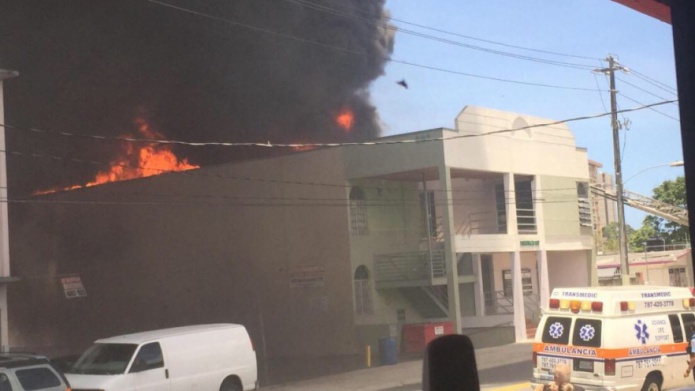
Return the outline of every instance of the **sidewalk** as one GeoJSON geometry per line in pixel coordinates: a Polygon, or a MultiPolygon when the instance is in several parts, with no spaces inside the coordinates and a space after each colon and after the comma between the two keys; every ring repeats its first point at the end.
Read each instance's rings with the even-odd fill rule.
{"type": "MultiPolygon", "coordinates": [[[[281,391],[350,391],[354,390],[375,391],[391,389],[407,385],[421,384],[422,370],[422,359],[399,363],[395,365],[381,366],[359,370],[303,381],[265,387],[262,389],[281,391]]],[[[532,343],[518,343],[495,347],[476,349],[477,367],[479,371],[487,369],[531,360],[532,351],[532,343]]]]}

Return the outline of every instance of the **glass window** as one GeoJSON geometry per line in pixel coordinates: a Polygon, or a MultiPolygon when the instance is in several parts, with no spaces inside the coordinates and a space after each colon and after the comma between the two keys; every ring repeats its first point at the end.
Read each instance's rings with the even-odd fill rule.
{"type": "Polygon", "coordinates": [[[365,196],[363,190],[359,187],[353,187],[350,192],[349,199],[350,197],[350,227],[352,235],[367,235],[368,231],[367,208],[365,196]]]}
{"type": "Polygon", "coordinates": [[[420,191],[420,207],[423,218],[422,219],[424,227],[423,228],[423,232],[427,232],[428,227],[430,231],[430,237],[436,237],[438,229],[435,205],[434,191],[426,191],[428,192],[420,191]]]}
{"type": "Polygon", "coordinates": [[[695,332],[695,315],[692,313],[682,313],[681,316],[683,323],[683,328],[688,339],[690,339],[691,335],[695,332]]]}
{"type": "Polygon", "coordinates": [[[67,373],[90,374],[119,374],[124,373],[137,347],[135,344],[95,344],[86,351],[67,373]]]}
{"type": "Polygon", "coordinates": [[[571,324],[572,319],[565,317],[548,317],[544,326],[542,337],[542,342],[546,343],[563,344],[568,344],[571,324]]]}
{"type": "MultiPolygon", "coordinates": [[[[527,268],[523,268],[521,271],[522,277],[522,286],[523,294],[527,296],[533,294],[533,287],[531,269],[527,268]]],[[[513,297],[513,286],[512,273],[510,269],[505,269],[507,270],[503,270],[503,290],[505,297],[509,298],[513,297]]]]}
{"type": "Polygon", "coordinates": [[[592,227],[591,210],[591,205],[589,197],[589,184],[586,182],[577,182],[578,209],[580,226],[587,227],[592,227]]]}
{"type": "Polygon", "coordinates": [[[130,372],[136,372],[164,367],[162,351],[159,343],[154,342],[144,345],[141,347],[134,361],[133,367],[131,368],[130,372]]]}
{"type": "Polygon", "coordinates": [[[536,233],[536,226],[532,185],[532,181],[521,181],[515,183],[515,188],[517,215],[517,227],[519,232],[528,233],[536,233]]]}
{"type": "Polygon", "coordinates": [[[684,338],[683,337],[683,331],[681,323],[678,315],[674,314],[667,315],[668,316],[671,327],[674,340],[674,343],[683,342],[684,338]]]}
{"type": "Polygon", "coordinates": [[[368,269],[363,264],[356,269],[354,276],[355,309],[357,314],[372,314],[373,310],[370,287],[369,284],[369,276],[368,269]]]}
{"type": "Polygon", "coordinates": [[[573,336],[573,346],[601,347],[601,331],[602,321],[594,319],[580,319],[575,320],[575,324],[573,336]]]}
{"type": "Polygon", "coordinates": [[[56,373],[50,369],[45,367],[34,367],[36,368],[20,369],[16,370],[15,374],[19,382],[24,390],[29,391],[46,389],[61,386],[61,382],[56,373]]]}
{"type": "Polygon", "coordinates": [[[3,373],[0,373],[0,391],[12,391],[13,389],[7,374],[3,373]]]}
{"type": "Polygon", "coordinates": [[[507,204],[505,189],[503,184],[495,184],[495,198],[496,204],[497,220],[498,232],[503,233],[507,233],[506,212],[506,202],[507,204]]]}

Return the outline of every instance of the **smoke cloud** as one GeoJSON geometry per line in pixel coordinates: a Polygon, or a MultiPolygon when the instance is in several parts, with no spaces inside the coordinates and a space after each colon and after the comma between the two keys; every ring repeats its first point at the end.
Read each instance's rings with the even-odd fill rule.
{"type": "MultiPolygon", "coordinates": [[[[5,82],[5,119],[10,125],[84,134],[115,136],[137,132],[136,118],[141,117],[166,138],[190,141],[295,142],[357,141],[378,136],[380,131],[377,109],[370,103],[368,88],[371,82],[381,75],[394,45],[393,30],[382,27],[388,19],[383,0],[167,0],[170,4],[215,16],[217,20],[141,0],[59,0],[6,0],[0,15],[0,68],[20,71],[20,77],[5,82]],[[335,116],[346,107],[355,112],[354,130],[346,132],[335,123],[335,116]],[[324,13],[311,8],[317,4],[332,10],[324,13]]],[[[73,162],[68,159],[108,162],[121,149],[117,142],[71,138],[7,129],[7,150],[27,154],[50,155],[61,159],[8,155],[10,196],[21,196],[41,188],[69,185],[89,181],[103,166],[73,162]]],[[[201,148],[177,147],[176,154],[202,166],[288,151],[253,148],[201,148]]]]}

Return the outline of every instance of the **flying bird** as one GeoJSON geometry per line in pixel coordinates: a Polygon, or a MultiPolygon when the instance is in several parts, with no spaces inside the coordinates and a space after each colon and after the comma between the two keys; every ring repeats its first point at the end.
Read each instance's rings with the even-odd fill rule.
{"type": "Polygon", "coordinates": [[[399,81],[396,83],[402,86],[406,89],[408,89],[408,85],[405,80],[406,79],[403,79],[399,81]]]}

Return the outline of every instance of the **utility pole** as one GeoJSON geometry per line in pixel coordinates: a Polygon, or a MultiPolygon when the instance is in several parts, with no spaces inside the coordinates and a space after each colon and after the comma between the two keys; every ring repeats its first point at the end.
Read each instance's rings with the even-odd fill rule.
{"type": "Polygon", "coordinates": [[[9,330],[7,295],[7,282],[10,282],[9,235],[7,191],[7,183],[5,141],[5,128],[3,92],[3,80],[18,76],[18,72],[8,70],[0,69],[0,122],[3,126],[0,130],[0,352],[9,352],[9,330]]]}
{"type": "Polygon", "coordinates": [[[598,69],[594,71],[609,75],[610,85],[611,115],[611,121],[613,136],[614,159],[616,192],[619,232],[619,247],[622,285],[630,285],[630,280],[628,254],[628,244],[624,212],[623,187],[621,163],[621,156],[619,134],[619,126],[617,116],[617,105],[616,98],[617,92],[615,86],[615,71],[618,70],[626,71],[627,69],[616,62],[610,54],[606,59],[608,63],[608,68],[598,69]]]}

